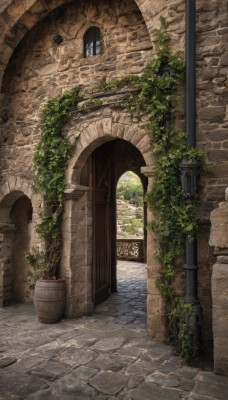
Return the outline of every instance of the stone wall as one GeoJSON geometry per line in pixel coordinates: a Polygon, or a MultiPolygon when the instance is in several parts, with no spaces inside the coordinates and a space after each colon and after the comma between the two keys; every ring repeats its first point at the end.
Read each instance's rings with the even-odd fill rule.
{"type": "Polygon", "coordinates": [[[225,188],[228,183],[228,177],[227,173],[228,167],[228,140],[227,136],[228,122],[228,109],[227,105],[228,93],[227,68],[228,64],[228,4],[226,0],[219,0],[207,1],[201,0],[196,2],[197,10],[197,45],[196,49],[197,55],[197,141],[198,146],[203,148],[206,154],[206,159],[210,166],[210,171],[203,180],[204,192],[204,216],[208,221],[208,211],[217,206],[218,202],[223,200],[225,188]]]}
{"type": "MultiPolygon", "coordinates": [[[[164,14],[169,20],[173,48],[184,48],[184,34],[185,30],[184,17],[184,1],[174,1],[170,6],[164,1],[129,1],[115,2],[107,1],[99,2],[99,6],[94,7],[89,2],[81,2],[53,12],[47,17],[51,10],[65,1],[56,1],[44,10],[41,2],[32,0],[25,10],[25,3],[13,12],[13,7],[5,7],[9,2],[5,2],[3,31],[7,36],[7,29],[14,29],[6,25],[9,20],[14,24],[14,19],[21,14],[27,23],[21,21],[21,28],[15,28],[10,37],[11,48],[16,41],[11,38],[13,34],[29,36],[21,42],[7,66],[1,96],[3,105],[1,115],[3,126],[1,130],[1,167],[6,174],[16,169],[23,170],[25,165],[30,165],[33,143],[38,140],[39,134],[37,127],[40,117],[39,106],[47,96],[59,94],[61,90],[79,83],[95,90],[94,84],[118,76],[123,76],[129,73],[140,73],[146,63],[155,53],[153,46],[153,28],[158,27],[159,16],[164,14]],[[92,23],[102,28],[103,52],[101,57],[92,57],[85,60],[82,56],[82,41],[84,32],[92,23]],[[54,45],[53,38],[57,32],[63,36],[63,41],[60,46],[54,45]],[[15,148],[10,147],[15,142],[15,148]],[[19,149],[23,148],[23,154],[19,149]]],[[[226,172],[228,164],[226,131],[228,122],[226,106],[227,102],[227,2],[223,0],[216,0],[209,2],[202,0],[197,2],[197,115],[198,121],[197,144],[206,150],[207,158],[212,167],[211,171],[203,181],[204,191],[204,216],[209,221],[209,211],[213,209],[222,198],[227,181],[226,172]]],[[[30,167],[25,172],[31,176],[30,167]]],[[[4,56],[9,53],[5,49],[4,56]]]]}
{"type": "Polygon", "coordinates": [[[42,22],[33,30],[16,51],[8,67],[3,84],[4,104],[2,111],[3,124],[1,132],[1,147],[0,154],[2,175],[18,172],[31,176],[31,160],[34,144],[39,137],[40,106],[48,96],[53,96],[60,94],[63,90],[79,84],[84,86],[88,90],[97,90],[99,84],[117,76],[124,76],[130,73],[140,73],[152,55],[152,45],[145,24],[139,11],[133,1],[113,2],[103,0],[98,2],[96,7],[92,7],[91,2],[78,2],[77,7],[73,5],[55,12],[46,20],[42,22]],[[90,25],[96,25],[101,29],[102,41],[102,56],[83,58],[83,35],[90,25]],[[63,36],[63,41],[59,46],[54,43],[53,39],[57,32],[63,36]]]}
{"type": "Polygon", "coordinates": [[[211,225],[212,223],[210,239],[210,245],[214,247],[214,251],[217,258],[216,262],[213,266],[212,281],[212,291],[213,313],[213,326],[214,348],[214,368],[217,373],[228,375],[228,355],[227,351],[228,345],[228,202],[224,203],[220,203],[218,208],[215,209],[211,214],[211,225]]]}
{"type": "MultiPolygon", "coordinates": [[[[71,2],[64,0],[45,1],[41,0],[17,1],[3,0],[0,6],[0,83],[3,78],[0,96],[0,164],[1,171],[0,204],[5,195],[17,189],[28,196],[32,203],[33,211],[33,225],[37,220],[41,199],[33,190],[32,181],[33,177],[32,156],[35,145],[40,137],[40,106],[48,97],[60,94],[63,90],[79,84],[85,89],[93,93],[97,91],[99,84],[113,78],[142,72],[147,62],[156,55],[153,30],[159,27],[159,16],[167,17],[170,23],[171,45],[173,49],[184,49],[185,41],[185,0],[176,0],[169,2],[162,0],[119,0],[83,1],[71,2]],[[86,30],[93,25],[100,27],[102,35],[102,55],[87,59],[83,58],[83,36],[86,30]],[[53,41],[55,34],[61,34],[63,42],[57,46],[53,41]],[[19,180],[23,180],[23,187],[19,188],[19,180]]],[[[197,146],[202,147],[211,168],[209,173],[202,178],[203,196],[203,204],[200,214],[201,226],[198,238],[199,284],[199,297],[204,309],[208,341],[212,340],[211,325],[211,255],[208,248],[209,216],[210,212],[223,198],[224,190],[228,183],[228,142],[227,138],[228,118],[227,100],[228,94],[227,84],[228,44],[228,6],[226,0],[198,0],[197,4],[197,146]]],[[[84,119],[74,116],[64,132],[76,146],[75,154],[69,164],[67,179],[72,185],[79,185],[81,171],[86,160],[94,149],[107,140],[122,138],[129,141],[138,148],[143,155],[147,167],[151,167],[151,158],[148,145],[148,138],[140,127],[141,121],[131,119],[129,114],[114,112],[108,106],[84,119]]],[[[148,275],[148,328],[151,335],[156,336],[156,331],[163,338],[162,328],[159,324],[159,319],[163,305],[155,286],[155,279],[159,272],[159,267],[153,258],[153,239],[149,234],[148,275]]],[[[64,256],[68,257],[68,251],[72,250],[77,233],[71,225],[73,206],[66,203],[66,213],[69,224],[64,222],[67,231],[71,238],[64,246],[64,256]]],[[[69,309],[76,307],[73,299],[75,295],[70,287],[73,271],[69,268],[66,273],[70,303],[69,309]]],[[[80,207],[91,208],[90,202],[83,193],[80,207]]],[[[37,247],[42,245],[32,229],[30,239],[37,247]]],[[[80,275],[83,281],[90,273],[89,268],[80,275]]],[[[90,297],[90,288],[83,293],[84,299],[90,297]]],[[[151,184],[153,179],[153,174],[146,170],[151,184]]],[[[91,238],[91,228],[84,234],[91,238]]],[[[184,126],[184,118],[182,115],[180,125],[184,126]]],[[[83,237],[85,246],[87,236],[83,237]]],[[[88,220],[92,217],[87,212],[88,220]]]]}

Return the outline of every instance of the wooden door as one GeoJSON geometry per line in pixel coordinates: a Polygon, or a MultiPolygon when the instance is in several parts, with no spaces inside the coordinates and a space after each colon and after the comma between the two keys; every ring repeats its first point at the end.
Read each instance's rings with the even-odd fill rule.
{"type": "Polygon", "coordinates": [[[115,178],[114,155],[114,148],[112,143],[107,143],[96,150],[93,154],[93,248],[94,292],[94,301],[95,305],[105,300],[111,292],[115,290],[116,284],[115,272],[116,264],[116,250],[115,252],[116,243],[115,236],[116,238],[115,205],[115,178]]]}

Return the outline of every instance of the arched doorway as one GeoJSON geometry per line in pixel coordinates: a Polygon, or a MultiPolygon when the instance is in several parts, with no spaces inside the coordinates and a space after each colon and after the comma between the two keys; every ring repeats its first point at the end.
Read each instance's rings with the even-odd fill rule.
{"type": "Polygon", "coordinates": [[[145,166],[145,162],[140,152],[130,143],[121,139],[117,139],[99,146],[92,154],[92,208],[93,230],[93,255],[92,259],[93,289],[93,297],[94,305],[98,304],[107,298],[109,294],[117,290],[116,255],[116,243],[117,239],[116,234],[116,186],[120,176],[128,169],[135,171],[141,178],[146,189],[146,179],[141,173],[141,167],[145,166]]]}

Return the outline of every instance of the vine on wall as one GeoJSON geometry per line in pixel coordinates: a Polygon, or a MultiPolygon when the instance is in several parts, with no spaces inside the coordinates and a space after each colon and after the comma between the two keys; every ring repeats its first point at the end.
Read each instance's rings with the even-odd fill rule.
{"type": "MultiPolygon", "coordinates": [[[[175,127],[175,120],[178,110],[178,90],[184,78],[184,69],[183,54],[179,51],[172,53],[169,46],[170,38],[167,32],[168,23],[162,18],[162,28],[155,31],[157,50],[157,57],[146,66],[144,73],[140,76],[128,76],[122,79],[115,79],[102,87],[103,90],[114,91],[126,86],[135,88],[124,102],[117,107],[126,108],[133,114],[143,114],[148,116],[148,122],[145,127],[150,137],[156,180],[151,191],[147,196],[148,205],[153,209],[156,219],[147,227],[156,233],[157,249],[156,256],[162,266],[160,276],[157,280],[157,285],[165,299],[167,324],[170,341],[174,344],[176,351],[187,359],[192,355],[191,339],[192,333],[186,315],[191,315],[191,304],[185,302],[182,296],[176,292],[174,282],[177,275],[176,260],[183,255],[186,234],[191,240],[197,231],[197,212],[200,196],[196,196],[193,204],[186,204],[184,192],[181,187],[179,165],[183,157],[195,159],[202,165],[203,157],[200,150],[189,147],[186,143],[186,134],[181,130],[175,127]]],[[[56,98],[51,99],[43,106],[44,116],[42,122],[42,137],[36,149],[34,160],[37,172],[36,177],[36,184],[43,194],[45,206],[41,216],[41,222],[37,226],[37,231],[45,242],[45,252],[36,257],[30,254],[28,258],[31,263],[36,264],[38,260],[46,278],[52,278],[56,271],[56,267],[59,263],[61,252],[61,235],[60,224],[63,205],[63,193],[65,186],[64,175],[68,160],[72,153],[72,147],[69,143],[61,134],[61,130],[68,117],[71,110],[76,109],[83,96],[78,89],[73,89],[56,98]]],[[[81,107],[86,113],[85,104],[95,104],[91,99],[81,107]]],[[[102,106],[100,99],[96,106],[102,106]]]]}
{"type": "Polygon", "coordinates": [[[26,257],[32,266],[38,267],[37,277],[41,277],[44,279],[55,279],[57,274],[61,255],[62,241],[61,229],[60,227],[63,208],[63,193],[66,186],[65,179],[65,172],[68,161],[72,154],[73,147],[67,139],[63,137],[61,132],[63,126],[69,118],[70,112],[76,108],[78,103],[83,97],[78,88],[73,88],[71,91],[65,91],[62,95],[49,99],[43,106],[43,117],[41,122],[42,136],[36,148],[33,160],[36,168],[35,185],[43,195],[44,201],[44,206],[40,216],[40,222],[36,226],[36,230],[41,238],[44,240],[45,250],[42,252],[35,252],[27,254],[26,257]]]}
{"type": "Polygon", "coordinates": [[[175,121],[178,111],[178,90],[184,78],[184,70],[183,53],[179,51],[171,53],[169,44],[170,38],[167,31],[168,23],[162,18],[162,28],[155,31],[157,50],[157,58],[148,64],[142,76],[130,76],[120,80],[114,80],[105,86],[105,90],[116,89],[128,85],[138,88],[137,93],[131,96],[130,100],[122,104],[122,107],[127,107],[132,113],[143,112],[148,116],[148,123],[145,127],[151,139],[151,148],[156,178],[152,189],[147,195],[147,203],[154,210],[155,220],[150,223],[148,228],[155,232],[157,246],[156,257],[161,265],[160,276],[157,280],[157,285],[165,300],[165,310],[169,340],[174,346],[177,352],[186,358],[192,357],[192,330],[188,322],[193,312],[191,304],[186,302],[175,288],[175,280],[179,272],[175,262],[183,256],[186,235],[192,241],[197,231],[197,212],[201,195],[196,195],[193,204],[187,204],[185,196],[181,186],[180,173],[180,162],[184,158],[197,160],[203,169],[204,161],[202,150],[190,147],[186,143],[186,133],[175,127],[175,121]]]}

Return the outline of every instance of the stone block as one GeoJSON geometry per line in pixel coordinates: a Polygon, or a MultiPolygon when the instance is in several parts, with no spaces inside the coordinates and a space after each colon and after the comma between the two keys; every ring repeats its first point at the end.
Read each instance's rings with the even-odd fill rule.
{"type": "Polygon", "coordinates": [[[217,149],[219,150],[209,150],[207,154],[208,154],[208,160],[212,162],[219,162],[228,161],[228,154],[227,150],[221,150],[217,149]]]}
{"type": "Polygon", "coordinates": [[[203,396],[203,398],[215,398],[219,400],[226,400],[227,398],[228,383],[226,378],[221,376],[216,375],[211,372],[201,372],[198,376],[196,380],[196,384],[193,391],[193,394],[197,394],[199,396],[203,396]]]}
{"type": "Polygon", "coordinates": [[[71,302],[70,300],[71,306],[70,311],[70,315],[68,314],[71,318],[75,317],[75,318],[84,316],[87,307],[85,303],[85,296],[83,295],[78,294],[71,297],[71,302]]]}
{"type": "Polygon", "coordinates": [[[164,341],[166,336],[165,331],[165,324],[164,315],[160,314],[161,315],[155,314],[153,315],[148,315],[147,320],[147,330],[150,337],[157,341],[162,342],[164,341]]]}
{"type": "Polygon", "coordinates": [[[217,300],[218,295],[226,297],[227,296],[228,280],[228,265],[226,264],[220,264],[216,263],[213,267],[212,278],[212,294],[217,300]]]}
{"type": "Polygon", "coordinates": [[[213,332],[214,338],[219,339],[220,337],[227,338],[228,340],[228,313],[226,313],[226,310],[228,310],[228,301],[227,299],[225,303],[224,301],[224,307],[223,304],[219,307],[217,306],[213,306],[213,332]]]}
{"type": "Polygon", "coordinates": [[[216,106],[212,107],[202,107],[199,111],[199,118],[202,120],[213,122],[221,122],[225,116],[225,107],[221,106],[216,106]]]}
{"type": "Polygon", "coordinates": [[[219,207],[212,211],[210,216],[211,222],[211,230],[209,242],[211,246],[213,246],[221,248],[228,248],[228,228],[227,230],[228,224],[228,202],[224,202],[219,204],[219,207]]]}
{"type": "MultiPolygon", "coordinates": [[[[214,347],[214,364],[215,372],[224,374],[228,375],[228,308],[228,264],[224,263],[217,263],[213,266],[212,281],[212,291],[213,313],[213,325],[214,347]]],[[[222,256],[222,261],[226,261],[227,257],[222,256]]],[[[228,206],[228,203],[222,203],[224,204],[228,206]]],[[[220,209],[216,209],[215,211],[220,209]]]]}
{"type": "Polygon", "coordinates": [[[223,53],[221,57],[221,65],[224,66],[228,66],[228,51],[224,53],[223,53]]]}
{"type": "Polygon", "coordinates": [[[112,122],[110,118],[103,118],[102,121],[103,129],[103,133],[104,131],[105,135],[111,134],[112,130],[112,122]]]}
{"type": "Polygon", "coordinates": [[[108,372],[102,372],[97,375],[89,381],[90,385],[96,389],[100,392],[106,394],[110,396],[117,395],[127,384],[129,380],[129,377],[127,377],[122,374],[120,374],[116,372],[106,371],[108,372]]]}
{"type": "Polygon", "coordinates": [[[228,345],[228,337],[224,338],[225,337],[219,337],[214,339],[214,369],[215,373],[228,376],[228,351],[227,353],[228,345]]]}
{"type": "Polygon", "coordinates": [[[161,295],[159,290],[156,285],[156,280],[151,278],[149,280],[148,278],[147,289],[149,294],[151,295],[155,295],[159,296],[161,295]]]}
{"type": "Polygon", "coordinates": [[[133,137],[134,137],[135,134],[138,134],[139,127],[138,124],[132,125],[132,124],[129,126],[125,126],[125,130],[123,138],[128,141],[131,142],[133,137]]]}
{"type": "Polygon", "coordinates": [[[157,295],[148,294],[147,299],[148,314],[155,315],[153,314],[161,315],[163,311],[163,299],[161,294],[160,293],[157,295]]]}
{"type": "Polygon", "coordinates": [[[227,133],[227,129],[223,128],[218,128],[206,133],[206,138],[213,142],[219,142],[227,139],[228,135],[227,133]]]}

